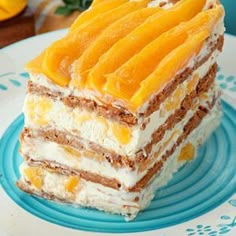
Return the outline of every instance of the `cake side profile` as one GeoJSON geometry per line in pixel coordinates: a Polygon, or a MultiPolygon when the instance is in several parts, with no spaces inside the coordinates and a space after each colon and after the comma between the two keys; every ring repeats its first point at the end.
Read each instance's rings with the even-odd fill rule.
{"type": "Polygon", "coordinates": [[[17,184],[23,191],[49,199],[86,207],[91,207],[108,212],[125,216],[129,220],[135,218],[139,212],[147,207],[153,198],[156,190],[165,185],[182,165],[196,157],[198,148],[215,129],[219,125],[221,116],[220,93],[215,83],[217,68],[216,60],[223,46],[224,25],[223,24],[224,10],[218,1],[200,0],[158,1],[142,0],[138,1],[98,0],[93,2],[89,10],[82,13],[72,25],[65,37],[53,43],[38,56],[27,64],[26,69],[31,74],[24,106],[25,124],[20,139],[20,153],[25,159],[20,167],[21,177],[17,184]]]}

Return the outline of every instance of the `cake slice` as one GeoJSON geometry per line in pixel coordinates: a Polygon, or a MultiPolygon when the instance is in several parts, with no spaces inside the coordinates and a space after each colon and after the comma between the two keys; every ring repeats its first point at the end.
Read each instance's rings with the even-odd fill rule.
{"type": "Polygon", "coordinates": [[[91,207],[108,212],[125,216],[129,220],[135,218],[139,212],[149,205],[157,189],[165,185],[182,165],[196,156],[198,148],[220,123],[221,112],[219,96],[219,91],[214,82],[217,70],[216,58],[222,49],[224,29],[223,23],[224,11],[218,1],[206,0],[154,1],[144,0],[136,1],[96,0],[89,10],[80,15],[69,30],[66,36],[52,44],[26,66],[30,74],[30,80],[24,106],[25,124],[20,139],[20,153],[25,159],[20,167],[21,177],[17,183],[18,187],[24,191],[44,198],[87,207],[91,207]]]}

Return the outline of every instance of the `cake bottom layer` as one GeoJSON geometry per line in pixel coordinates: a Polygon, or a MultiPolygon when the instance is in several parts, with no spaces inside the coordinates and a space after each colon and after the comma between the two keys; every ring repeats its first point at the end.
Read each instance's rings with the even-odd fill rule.
{"type": "Polygon", "coordinates": [[[20,168],[22,178],[17,182],[17,186],[24,191],[47,199],[70,203],[76,206],[90,207],[116,214],[121,214],[128,220],[135,218],[140,211],[147,207],[153,198],[156,190],[165,185],[171,179],[173,175],[188,159],[187,157],[192,148],[186,149],[190,143],[196,154],[197,147],[203,143],[206,139],[219,124],[221,115],[220,106],[217,101],[212,109],[204,114],[201,122],[186,138],[167,159],[158,175],[150,183],[150,184],[141,190],[136,192],[127,192],[123,190],[118,190],[104,186],[101,184],[88,181],[75,176],[66,176],[55,171],[38,166],[30,166],[30,164],[25,161],[20,168]]]}

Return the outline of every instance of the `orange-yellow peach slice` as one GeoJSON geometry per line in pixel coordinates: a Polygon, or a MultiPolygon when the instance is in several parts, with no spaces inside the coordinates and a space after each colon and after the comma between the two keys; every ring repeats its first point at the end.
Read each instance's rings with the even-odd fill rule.
{"type": "MultiPolygon", "coordinates": [[[[98,1],[93,1],[92,6],[94,6],[94,8],[92,10],[86,11],[79,15],[79,16],[75,21],[70,28],[70,31],[73,31],[77,29],[81,24],[85,23],[87,24],[91,18],[93,18],[109,10],[111,10],[123,4],[129,0],[96,0],[98,1]],[[99,5],[99,7],[98,7],[95,5],[99,5]]],[[[37,73],[41,73],[42,71],[42,63],[44,56],[45,53],[41,54],[32,60],[27,64],[26,65],[26,70],[28,70],[30,72],[37,73]]]]}
{"type": "Polygon", "coordinates": [[[85,51],[78,61],[75,62],[74,69],[75,74],[80,76],[78,83],[83,85],[86,80],[87,74],[90,69],[97,63],[101,55],[105,53],[112,45],[125,36],[135,28],[145,21],[147,18],[157,12],[161,8],[143,8],[145,9],[138,10],[134,12],[129,14],[125,17],[122,18],[111,25],[106,29],[103,32],[85,51]]]}
{"type": "Polygon", "coordinates": [[[140,82],[144,80],[158,65],[163,58],[170,52],[185,41],[190,34],[197,31],[207,29],[208,29],[210,32],[218,20],[222,17],[223,13],[222,7],[216,7],[216,8],[206,11],[200,13],[192,19],[179,25],[167,32],[163,34],[155,40],[149,44],[140,52],[134,56],[119,68],[113,73],[107,76],[107,81],[104,87],[104,91],[116,97],[126,99],[130,98],[140,86],[140,82]]]}
{"type": "Polygon", "coordinates": [[[110,1],[111,0],[93,0],[92,4],[90,5],[92,6],[96,6],[102,3],[110,1]]]}
{"type": "Polygon", "coordinates": [[[69,31],[71,33],[75,30],[81,25],[85,23],[86,24],[93,18],[94,18],[100,14],[101,14],[108,11],[120,6],[125,3],[129,1],[127,0],[111,0],[107,1],[101,1],[101,4],[98,0],[97,2],[99,3],[93,3],[90,9],[86,11],[85,11],[81,14],[78,17],[71,26],[69,31]]]}
{"type": "Polygon", "coordinates": [[[104,91],[114,96],[119,98],[126,99],[130,98],[138,88],[141,81],[147,77],[155,68],[166,55],[174,49],[185,41],[187,37],[187,33],[184,29],[182,30],[175,30],[162,35],[158,39],[154,41],[144,48],[141,52],[137,54],[115,72],[107,76],[107,81],[104,87],[104,91]]]}
{"type": "Polygon", "coordinates": [[[103,86],[106,81],[105,75],[110,73],[114,71],[118,68],[130,58],[137,53],[149,43],[162,34],[183,21],[189,20],[202,10],[205,4],[206,0],[185,0],[177,3],[171,8],[167,10],[160,11],[152,16],[146,21],[125,37],[112,46],[112,48],[103,55],[99,60],[99,61],[91,71],[88,76],[88,87],[102,91],[103,86]]]}
{"type": "Polygon", "coordinates": [[[75,30],[72,34],[65,37],[55,42],[46,50],[44,59],[42,65],[43,72],[54,82],[61,86],[67,86],[71,78],[71,66],[73,62],[81,56],[84,51],[100,34],[104,29],[114,22],[132,12],[144,7],[147,3],[148,0],[143,0],[138,2],[134,1],[128,2],[113,10],[109,11],[94,18],[90,20],[89,24],[83,27],[83,25],[75,30]]]}
{"type": "Polygon", "coordinates": [[[21,12],[25,8],[27,4],[27,0],[0,0],[0,21],[9,19],[10,18],[15,16],[21,12]]]}
{"type": "Polygon", "coordinates": [[[71,50],[71,47],[76,44],[75,40],[73,40],[68,38],[64,38],[55,42],[45,51],[45,55],[43,59],[42,66],[43,73],[51,80],[57,84],[61,86],[67,86],[70,80],[71,75],[70,74],[70,67],[74,60],[80,52],[80,48],[74,46],[74,50],[71,50]]]}
{"type": "Polygon", "coordinates": [[[25,68],[28,72],[35,73],[42,73],[42,64],[45,52],[45,51],[38,56],[33,59],[26,64],[25,68]]]}
{"type": "Polygon", "coordinates": [[[155,70],[146,79],[142,81],[140,87],[135,94],[131,97],[130,103],[131,109],[135,110],[143,104],[154,92],[159,91],[171,80],[177,72],[187,64],[192,57],[198,53],[204,41],[209,35],[209,30],[204,30],[190,36],[185,42],[170,53],[163,59],[155,70]]]}

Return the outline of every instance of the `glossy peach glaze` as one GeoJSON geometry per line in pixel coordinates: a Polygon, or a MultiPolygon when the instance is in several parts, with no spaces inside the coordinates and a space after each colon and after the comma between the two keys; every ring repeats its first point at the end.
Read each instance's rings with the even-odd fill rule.
{"type": "Polygon", "coordinates": [[[147,101],[155,93],[160,92],[163,88],[188,62],[193,56],[197,54],[205,41],[210,35],[213,29],[224,13],[223,9],[219,4],[208,10],[203,10],[207,0],[180,0],[169,9],[147,8],[148,0],[133,1],[99,0],[94,2],[90,9],[82,14],[75,22],[66,36],[54,43],[39,56],[27,65],[27,69],[32,72],[45,74],[51,81],[60,86],[68,86],[73,72],[72,88],[96,90],[101,97],[105,94],[111,95],[112,99],[120,99],[128,109],[134,112],[147,101]]]}
{"type": "Polygon", "coordinates": [[[73,31],[83,24],[88,24],[89,21],[93,18],[108,11],[118,7],[122,5],[123,4],[128,2],[128,0],[111,0],[107,1],[100,1],[100,4],[99,1],[93,3],[91,7],[88,11],[84,11],[74,22],[71,26],[69,30],[70,33],[73,33],[73,31]]]}
{"type": "MultiPolygon", "coordinates": [[[[71,33],[78,29],[79,27],[85,23],[89,26],[91,19],[95,18],[99,15],[106,12],[114,9],[115,8],[120,6],[126,2],[128,2],[128,0],[98,0],[93,2],[91,9],[88,10],[90,11],[86,11],[79,15],[79,16],[76,20],[72,25],[69,31],[69,33],[71,33]]],[[[32,73],[43,73],[42,65],[43,63],[46,52],[49,49],[46,49],[46,50],[34,59],[30,61],[30,62],[26,64],[26,70],[30,71],[32,73]]],[[[62,81],[59,85],[63,84],[62,81]]],[[[60,39],[58,44],[60,44],[60,39]]]]}
{"type": "Polygon", "coordinates": [[[176,48],[185,42],[189,35],[200,30],[212,30],[213,26],[219,19],[222,15],[222,11],[220,7],[212,10],[199,13],[198,15],[191,20],[185,23],[180,24],[169,31],[163,34],[155,40],[149,44],[142,50],[137,54],[131,58],[119,68],[114,72],[107,76],[107,81],[104,87],[105,92],[109,93],[115,97],[125,99],[130,99],[139,88],[141,82],[145,80],[155,69],[164,58],[167,55],[176,48]]]}
{"type": "Polygon", "coordinates": [[[185,42],[170,53],[162,60],[157,68],[143,81],[141,83],[139,88],[132,97],[130,105],[131,105],[131,109],[136,109],[142,105],[153,93],[162,89],[164,85],[168,83],[180,69],[184,67],[193,56],[198,53],[205,39],[209,38],[209,32],[206,30],[195,34],[189,37],[185,42]]]}
{"type": "Polygon", "coordinates": [[[121,66],[128,60],[132,57],[147,45],[162,34],[177,25],[183,21],[187,21],[189,20],[202,10],[205,4],[206,0],[194,1],[196,0],[185,0],[177,3],[171,8],[167,10],[159,11],[157,13],[150,17],[142,24],[133,31],[113,45],[111,49],[101,56],[97,64],[93,68],[90,72],[88,76],[88,88],[94,89],[102,92],[104,84],[106,83],[106,76],[113,72],[121,66]]]}
{"type": "MultiPolygon", "coordinates": [[[[118,6],[114,8],[109,9],[107,6],[108,2],[106,1],[95,6],[90,9],[91,13],[85,13],[80,16],[77,21],[76,25],[73,26],[73,34],[69,34],[64,38],[59,40],[52,44],[49,48],[45,50],[43,57],[36,62],[39,62],[38,66],[34,63],[28,65],[27,68],[30,71],[41,71],[50,79],[57,84],[61,86],[67,86],[71,78],[71,66],[75,60],[80,58],[85,50],[108,26],[114,23],[118,20],[137,10],[141,9],[146,7],[150,0],[142,0],[138,1],[129,1],[118,6]],[[85,14],[90,14],[94,11],[95,16],[91,18],[84,23],[83,24],[84,20],[78,20],[84,17],[85,14]],[[95,13],[98,7],[102,9],[102,5],[104,8],[104,14],[97,10],[99,14],[95,13]],[[34,69],[35,66],[41,69],[34,69]],[[42,62],[38,61],[42,60],[42,62]]],[[[201,5],[206,1],[200,0],[195,5],[195,10],[191,10],[189,17],[193,16],[195,11],[197,12],[202,9],[201,5]]],[[[153,24],[150,24],[152,21],[143,26],[150,29],[148,31],[150,34],[143,38],[149,38],[152,31],[152,27],[155,28],[157,19],[153,24]]],[[[194,0],[183,0],[178,3],[182,3],[187,6],[192,6],[188,3],[194,0]]],[[[143,32],[145,36],[145,32],[141,31],[141,37],[143,32]]],[[[126,22],[123,27],[124,28],[128,22],[126,22]]],[[[130,47],[133,45],[128,45],[126,46],[130,47]]],[[[154,38],[156,36],[150,36],[154,38]]],[[[183,17],[184,21],[186,19],[183,17]]],[[[177,2],[176,6],[178,6],[177,2]]]]}
{"type": "Polygon", "coordinates": [[[38,74],[43,73],[42,66],[43,61],[45,53],[45,52],[44,50],[41,54],[30,61],[26,64],[25,69],[29,71],[31,73],[38,74]]]}
{"type": "Polygon", "coordinates": [[[140,1],[133,1],[125,3],[118,7],[90,19],[86,24],[82,24],[73,31],[73,34],[69,34],[65,37],[55,42],[45,51],[45,55],[43,59],[42,68],[43,73],[50,79],[55,83],[61,86],[67,86],[70,81],[71,77],[71,66],[75,60],[79,58],[83,53],[86,48],[100,35],[105,28],[122,17],[132,12],[142,8],[147,5],[148,0],[142,0],[140,1]]]}
{"type": "Polygon", "coordinates": [[[144,8],[139,10],[138,10],[131,13],[126,16],[115,22],[105,29],[97,39],[86,49],[81,57],[75,62],[74,67],[74,73],[77,75],[72,82],[75,87],[84,87],[87,79],[87,75],[92,68],[98,61],[101,55],[102,55],[107,51],[117,42],[124,37],[133,30],[146,20],[152,15],[158,12],[161,8],[144,8]]]}

